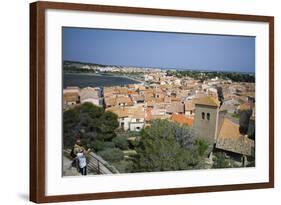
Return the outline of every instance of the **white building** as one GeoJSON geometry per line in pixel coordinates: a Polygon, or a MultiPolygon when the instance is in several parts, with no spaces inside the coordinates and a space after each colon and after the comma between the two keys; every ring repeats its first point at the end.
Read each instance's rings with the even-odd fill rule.
{"type": "Polygon", "coordinates": [[[114,113],[118,116],[119,128],[120,128],[126,131],[128,130],[133,131],[139,131],[144,127],[145,119],[144,120],[145,116],[144,108],[140,106],[136,107],[116,107],[108,108],[107,111],[110,111],[114,113]]]}

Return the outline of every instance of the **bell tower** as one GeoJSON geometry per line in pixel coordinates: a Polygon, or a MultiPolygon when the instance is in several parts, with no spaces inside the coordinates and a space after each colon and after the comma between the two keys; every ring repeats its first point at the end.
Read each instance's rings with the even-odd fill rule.
{"type": "Polygon", "coordinates": [[[196,137],[204,138],[205,139],[212,145],[215,141],[217,136],[218,128],[219,108],[220,102],[216,99],[210,96],[206,96],[195,100],[195,113],[194,126],[196,137]]]}

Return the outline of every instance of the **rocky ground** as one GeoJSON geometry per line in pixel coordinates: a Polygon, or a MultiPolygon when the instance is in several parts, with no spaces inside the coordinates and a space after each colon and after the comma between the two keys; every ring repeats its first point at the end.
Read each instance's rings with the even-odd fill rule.
{"type": "Polygon", "coordinates": [[[77,172],[77,169],[71,166],[71,160],[64,156],[63,159],[63,176],[78,176],[81,174],[77,172]]]}

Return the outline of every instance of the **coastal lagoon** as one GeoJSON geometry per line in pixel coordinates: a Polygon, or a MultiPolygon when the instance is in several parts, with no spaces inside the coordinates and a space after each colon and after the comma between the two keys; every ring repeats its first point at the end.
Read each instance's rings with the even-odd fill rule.
{"type": "Polygon", "coordinates": [[[79,73],[64,73],[63,76],[63,87],[65,88],[69,86],[77,86],[81,88],[88,87],[88,86],[93,87],[100,87],[117,86],[122,86],[130,84],[135,84],[139,82],[122,76],[104,75],[97,74],[79,73]]]}

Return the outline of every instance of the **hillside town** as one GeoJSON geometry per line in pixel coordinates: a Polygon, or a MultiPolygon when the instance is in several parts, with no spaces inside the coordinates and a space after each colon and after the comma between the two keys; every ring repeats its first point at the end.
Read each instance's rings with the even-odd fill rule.
{"type": "MultiPolygon", "coordinates": [[[[205,138],[211,144],[213,148],[209,153],[212,154],[213,149],[221,150],[233,157],[238,159],[242,166],[247,166],[247,157],[252,157],[255,144],[255,83],[243,82],[234,82],[216,77],[202,81],[189,77],[184,77],[180,78],[173,75],[168,75],[166,71],[156,70],[148,71],[142,73],[143,81],[135,84],[129,84],[125,86],[101,87],[85,87],[81,88],[72,86],[66,87],[63,91],[63,109],[67,110],[77,105],[89,102],[106,110],[114,113],[118,116],[119,128],[126,131],[140,132],[143,128],[148,127],[153,120],[158,119],[164,119],[192,127],[196,136],[205,138]],[[244,121],[246,122],[246,132],[241,125],[241,115],[245,110],[248,115],[244,121]]],[[[131,72],[133,71],[119,68],[118,72],[131,72]]]]}

